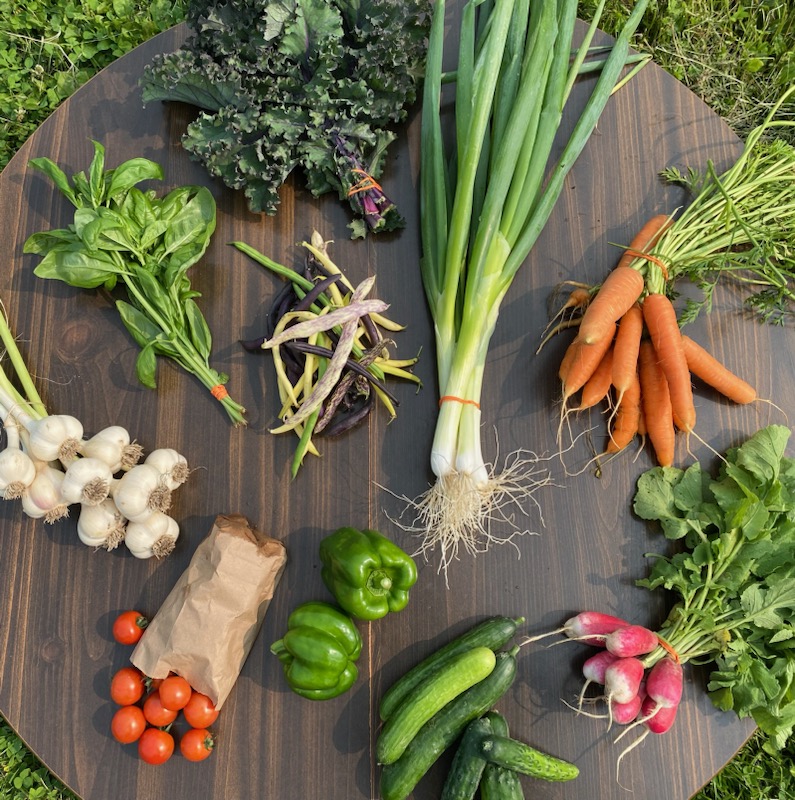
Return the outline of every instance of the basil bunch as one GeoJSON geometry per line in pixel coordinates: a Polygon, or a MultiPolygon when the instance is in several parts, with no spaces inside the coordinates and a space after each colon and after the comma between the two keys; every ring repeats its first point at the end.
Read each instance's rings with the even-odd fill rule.
{"type": "Polygon", "coordinates": [[[50,158],[32,158],[31,166],[47,175],[76,208],[73,221],[67,228],[34,233],[25,241],[24,252],[44,256],[33,272],[39,277],[63,281],[73,287],[113,289],[122,283],[128,299],[116,299],[116,307],[127,330],[141,349],[136,362],[137,379],[148,388],[155,388],[156,356],[169,357],[197,378],[219,400],[235,425],[245,424],[244,409],[227,394],[225,387],[228,377],[209,366],[213,335],[195,299],[200,293],[192,289],[187,272],[205,253],[216,225],[216,208],[213,196],[206,187],[188,186],[177,188],[159,199],[154,192],[136,188],[141,181],[164,178],[161,166],[145,158],[133,158],[112,169],[105,169],[105,147],[94,141],[94,155],[87,175],[81,171],[70,179],[50,158]]]}

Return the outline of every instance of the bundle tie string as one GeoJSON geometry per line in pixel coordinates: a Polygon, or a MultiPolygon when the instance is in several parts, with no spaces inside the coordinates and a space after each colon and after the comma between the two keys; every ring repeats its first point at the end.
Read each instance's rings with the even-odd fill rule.
{"type": "Polygon", "coordinates": [[[669,280],[669,275],[667,267],[663,261],[657,257],[647,253],[630,248],[626,248],[625,252],[634,257],[644,259],[657,265],[663,274],[665,281],[669,280]]]}
{"type": "Polygon", "coordinates": [[[440,408],[444,402],[456,402],[467,405],[471,405],[480,410],[480,405],[478,402],[471,399],[466,399],[451,395],[445,395],[440,398],[439,403],[440,408]]]}
{"type": "Polygon", "coordinates": [[[680,657],[678,653],[668,642],[658,635],[657,636],[658,642],[661,647],[672,657],[676,664],[681,664],[680,657]]]}
{"type": "Polygon", "coordinates": [[[211,394],[216,400],[220,401],[228,396],[228,392],[226,388],[223,384],[217,384],[210,389],[211,394]]]}
{"type": "Polygon", "coordinates": [[[363,176],[360,180],[351,187],[347,194],[348,197],[372,189],[382,191],[382,187],[375,181],[375,179],[364,170],[359,168],[352,168],[352,173],[363,176]]]}

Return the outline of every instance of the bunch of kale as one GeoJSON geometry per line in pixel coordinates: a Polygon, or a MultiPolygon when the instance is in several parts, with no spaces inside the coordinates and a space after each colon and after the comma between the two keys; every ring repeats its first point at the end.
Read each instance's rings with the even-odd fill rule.
{"type": "Polygon", "coordinates": [[[296,167],[302,167],[308,188],[315,197],[333,189],[350,202],[357,218],[351,225],[355,236],[402,227],[403,219],[378,184],[386,149],[396,134],[386,126],[404,120],[407,107],[414,102],[423,72],[432,1],[425,0],[192,0],[188,10],[189,37],[178,52],[157,56],[145,70],[141,83],[144,103],[156,100],[182,101],[202,109],[181,140],[186,150],[231,188],[244,190],[251,210],[274,214],[279,201],[278,189],[296,167]]]}

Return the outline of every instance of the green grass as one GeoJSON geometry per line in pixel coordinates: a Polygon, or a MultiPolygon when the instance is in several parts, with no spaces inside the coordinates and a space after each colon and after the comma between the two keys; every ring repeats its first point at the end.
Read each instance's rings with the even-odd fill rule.
{"type": "MultiPolygon", "coordinates": [[[[0,4],[0,117],[0,169],[53,110],[93,74],[129,50],[182,18],[185,0],[12,0],[0,4]]],[[[653,0],[636,39],[636,48],[652,53],[656,61],[701,97],[742,138],[759,123],[785,87],[795,81],[795,3],[783,0],[653,0]]],[[[795,748],[772,756],[763,750],[764,738],[756,734],[736,757],[694,800],[780,800],[795,797],[795,748]]],[[[73,800],[73,796],[51,776],[0,718],[0,800],[73,800]]],[[[632,4],[627,0],[609,0],[601,28],[614,33],[632,4]]],[[[580,0],[581,16],[589,18],[596,4],[595,0],[580,0]]]]}

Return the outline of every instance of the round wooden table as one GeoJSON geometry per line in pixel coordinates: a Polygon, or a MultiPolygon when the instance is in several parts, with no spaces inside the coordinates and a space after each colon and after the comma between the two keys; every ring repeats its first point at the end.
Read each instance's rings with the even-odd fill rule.
{"type": "MultiPolygon", "coordinates": [[[[15,502],[2,503],[0,522],[0,711],[41,760],[84,800],[303,798],[378,798],[378,769],[372,756],[379,696],[410,665],[488,614],[525,615],[523,634],[539,634],[582,609],[600,609],[652,626],[662,623],[669,598],[634,586],[649,568],[645,553],[667,549],[660,535],[631,515],[635,479],[653,463],[648,451],[624,453],[595,475],[564,476],[556,458],[547,462],[556,482],[534,495],[542,510],[516,522],[538,533],[452,564],[447,587],[435,561],[419,561],[420,576],[406,611],[360,627],[365,644],[355,689],[331,702],[313,703],[290,693],[269,645],[283,633],[289,611],[304,600],[330,599],[320,579],[318,542],[340,525],[378,528],[410,551],[419,543],[392,521],[432,480],[427,463],[437,407],[432,334],[420,283],[417,189],[419,114],[416,108],[391,149],[382,182],[408,219],[402,233],[350,242],[347,212],[334,196],[315,200],[291,178],[275,218],[249,213],[242,196],[216,183],[182,151],[179,139],[192,112],[183,106],[156,103],[142,108],[137,79],[154,54],[175,49],[187,33],[183,25],[154,38],[94,77],[47,120],[0,175],[1,251],[0,296],[49,411],[78,415],[88,431],[121,424],[148,450],[161,446],[179,449],[197,469],[174,497],[173,513],[183,528],[176,551],[164,560],[138,561],[125,551],[95,552],[78,542],[73,518],[50,525],[27,519],[15,502]],[[92,137],[105,145],[109,167],[133,156],[147,156],[164,167],[163,189],[192,182],[209,186],[218,202],[218,229],[205,259],[190,272],[215,339],[213,365],[231,376],[228,391],[248,408],[249,427],[237,429],[195,379],[162,362],[155,391],[138,386],[133,369],[137,353],[107,295],[33,277],[38,258],[21,253],[28,234],[67,224],[72,208],[27,162],[33,157],[50,156],[70,174],[88,168],[92,137]],[[148,766],[110,737],[109,678],[130,656],[110,639],[111,620],[124,608],[154,614],[219,513],[239,512],[287,545],[289,562],[258,639],[216,726],[219,741],[213,757],[198,765],[177,756],[161,767],[148,766]],[[401,402],[397,419],[389,425],[382,411],[344,438],[322,443],[322,458],[309,460],[293,482],[288,473],[294,438],[269,434],[278,410],[271,359],[246,353],[237,342],[263,333],[267,308],[280,281],[227,245],[242,239],[283,264],[300,264],[299,242],[315,229],[334,242],[330,253],[353,280],[377,274],[376,294],[391,304],[390,315],[408,326],[397,338],[399,354],[423,353],[417,371],[426,387],[395,386],[401,402]]],[[[520,448],[554,454],[558,407],[556,367],[568,339],[561,335],[535,356],[554,286],[565,279],[599,282],[646,217],[682,204],[682,191],[662,185],[657,172],[669,165],[725,168],[740,151],[740,142],[715,114],[660,68],[649,66],[611,101],[595,133],[571,174],[553,216],[505,300],[489,356],[483,404],[484,440],[488,460],[520,448]]],[[[688,667],[683,708],[672,733],[650,739],[623,760],[619,786],[615,766],[619,749],[603,721],[576,716],[562,701],[576,698],[586,647],[574,644],[548,649],[539,645],[522,648],[517,681],[499,705],[516,736],[579,765],[582,776],[565,786],[526,780],[527,796],[548,800],[604,800],[632,795],[645,800],[686,800],[741,748],[754,726],[713,708],[705,692],[705,672],[688,667]]],[[[714,312],[691,327],[694,335],[792,415],[794,335],[745,318],[735,294],[721,289],[714,312]]],[[[699,434],[712,449],[722,450],[781,417],[771,406],[733,407],[698,387],[699,434]]],[[[415,799],[437,797],[449,758],[445,757],[417,787],[415,799]]],[[[577,431],[592,425],[597,443],[605,421],[595,414],[572,422],[577,431]]],[[[709,447],[692,440],[693,456],[712,464],[709,447]]],[[[573,95],[573,107],[583,103],[586,80],[573,95]]],[[[678,464],[691,459],[679,442],[678,464]]]]}

